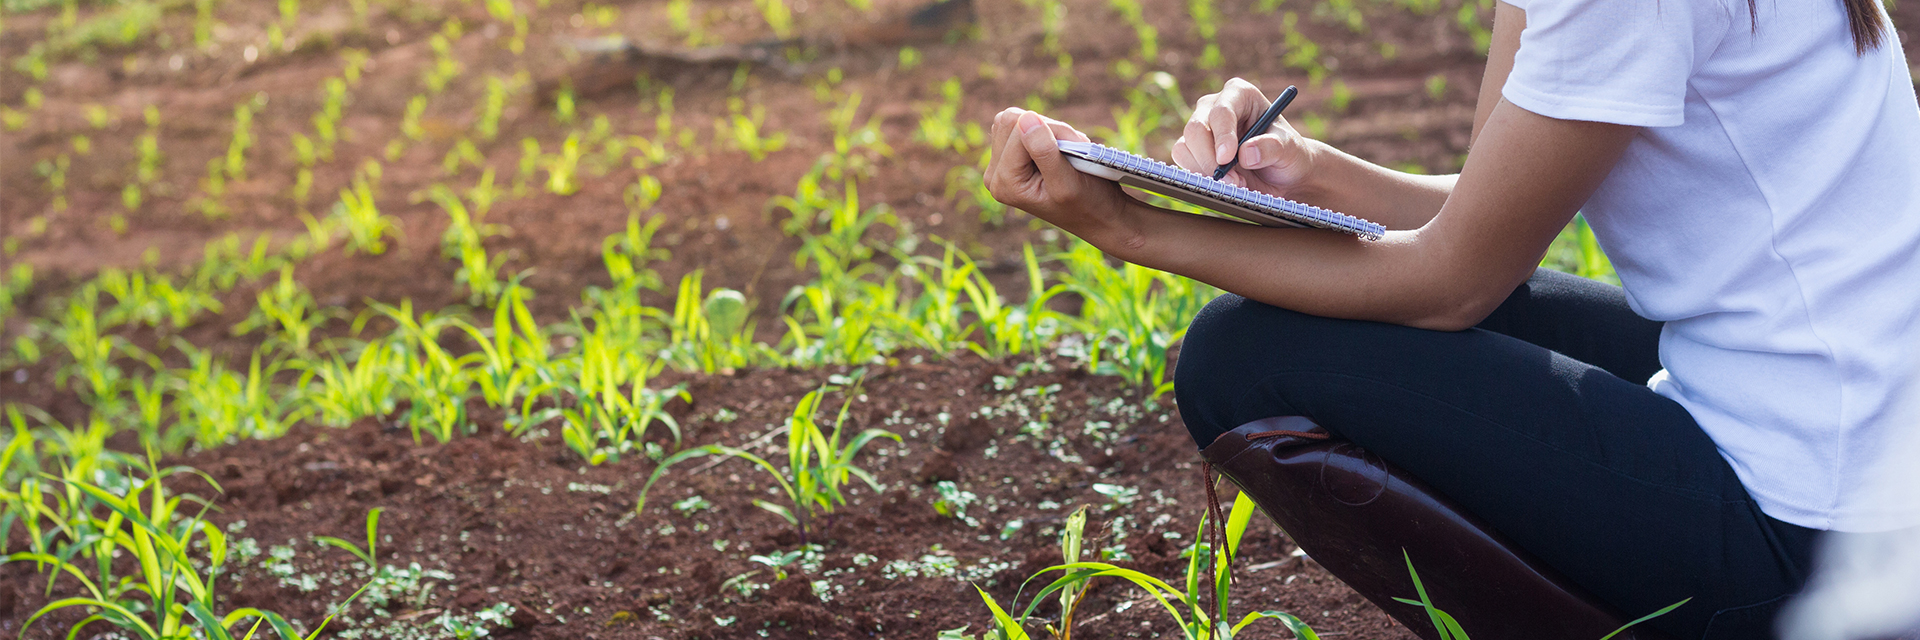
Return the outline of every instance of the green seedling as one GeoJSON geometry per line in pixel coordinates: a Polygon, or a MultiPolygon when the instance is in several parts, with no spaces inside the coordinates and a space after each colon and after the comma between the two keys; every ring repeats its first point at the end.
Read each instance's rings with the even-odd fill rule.
{"type": "Polygon", "coordinates": [[[872,155],[891,157],[894,151],[885,141],[878,115],[871,115],[864,124],[857,123],[857,114],[862,98],[859,91],[843,92],[830,90],[825,94],[838,99],[827,115],[833,131],[833,155],[825,173],[828,178],[841,178],[848,172],[863,172],[871,170],[872,155]],[[855,155],[856,151],[866,150],[867,154],[855,155]]]}
{"type": "MultiPolygon", "coordinates": [[[[91,614],[73,624],[68,636],[77,637],[90,623],[105,622],[134,637],[153,640],[232,639],[230,628],[254,618],[255,624],[245,637],[250,639],[264,622],[284,640],[311,640],[319,636],[333,619],[331,615],[303,639],[281,615],[256,608],[242,608],[217,616],[217,581],[223,572],[228,550],[227,533],[202,518],[210,502],[189,494],[169,494],[164,487],[164,479],[181,474],[196,475],[219,491],[219,485],[208,475],[183,467],[160,468],[149,459],[142,478],[138,467],[109,468],[98,474],[71,468],[59,479],[60,492],[43,491],[36,483],[25,495],[11,494],[13,504],[31,506],[29,532],[44,523],[61,541],[5,556],[4,562],[32,562],[49,574],[48,593],[61,578],[71,578],[84,595],[53,600],[30,615],[23,628],[54,612],[81,607],[91,614]],[[136,570],[132,576],[117,576],[112,557],[130,557],[136,570]],[[185,512],[192,504],[200,507],[191,516],[185,512]],[[100,483],[86,477],[104,478],[100,483]]],[[[351,603],[361,593],[357,591],[343,605],[351,603]]]]}
{"type": "MultiPolygon", "coordinates": [[[[112,49],[129,47],[147,38],[161,18],[166,6],[161,2],[143,0],[116,5],[76,24],[70,24],[50,41],[50,53],[61,55],[74,52],[94,54],[103,49],[112,49]]],[[[72,20],[70,16],[62,20],[72,20]]]]}
{"type": "Polygon", "coordinates": [[[260,329],[269,329],[266,346],[288,349],[295,353],[307,353],[312,345],[314,332],[339,313],[337,309],[321,309],[307,290],[293,279],[293,269],[290,264],[281,266],[279,279],[276,284],[257,293],[257,306],[250,315],[232,328],[234,335],[245,335],[260,329]]]}
{"type": "MultiPolygon", "coordinates": [[[[785,133],[762,134],[765,116],[765,106],[757,105],[748,110],[740,98],[729,98],[729,118],[716,119],[714,126],[716,139],[730,140],[735,147],[748,153],[755,162],[764,160],[767,155],[785,148],[787,137],[785,133]]],[[[768,2],[778,3],[782,0],[762,0],[768,2]]]]}
{"type": "MultiPolygon", "coordinates": [[[[1144,573],[1101,562],[1069,562],[1037,572],[1028,582],[1058,571],[1061,575],[1039,591],[1019,618],[1011,617],[981,589],[980,594],[993,612],[995,637],[1005,640],[1028,637],[1023,626],[1042,602],[1053,593],[1087,589],[1087,581],[1105,577],[1122,579],[1147,592],[1169,613],[1187,640],[1231,640],[1250,624],[1263,619],[1277,620],[1301,640],[1318,640],[1314,631],[1299,618],[1280,611],[1258,611],[1248,613],[1237,622],[1231,622],[1229,609],[1231,580],[1228,567],[1236,556],[1240,542],[1255,510],[1254,503],[1243,494],[1238,495],[1225,525],[1224,548],[1216,549],[1199,541],[1200,534],[1186,554],[1189,560],[1182,589],[1144,573]],[[1211,597],[1213,607],[1203,601],[1203,594],[1211,597]]],[[[1063,625],[1071,618],[1069,610],[1062,613],[1063,626],[1059,631],[1064,639],[1071,630],[1063,625]]],[[[1201,519],[1201,531],[1205,531],[1207,520],[1204,514],[1201,519]]]]}
{"type": "MultiPolygon", "coordinates": [[[[486,83],[486,93],[482,103],[482,112],[476,123],[475,130],[483,140],[491,141],[498,135],[500,119],[504,112],[509,93],[508,83],[497,76],[488,76],[486,83]]],[[[489,7],[493,6],[494,2],[489,1],[489,7]]]]}
{"type": "Polygon", "coordinates": [[[1541,266],[1584,277],[1618,284],[1618,277],[1601,247],[1592,229],[1583,216],[1577,215],[1554,239],[1541,261],[1541,266]]]}
{"type": "Polygon", "coordinates": [[[380,213],[375,202],[372,186],[366,176],[356,178],[351,187],[340,190],[340,201],[336,203],[330,215],[335,220],[346,230],[349,242],[346,248],[348,256],[362,251],[375,255],[384,254],[386,247],[386,236],[398,228],[398,219],[380,213]]]}
{"type": "Polygon", "coordinates": [[[399,306],[371,303],[374,312],[396,323],[397,327],[394,345],[399,349],[404,374],[400,379],[400,386],[411,403],[406,415],[406,421],[416,443],[420,442],[422,432],[430,433],[441,442],[450,442],[457,433],[470,433],[472,425],[467,418],[466,400],[473,381],[468,369],[482,358],[479,354],[472,353],[456,356],[440,345],[440,335],[457,325],[454,318],[427,313],[416,319],[410,300],[404,300],[399,306]]]}
{"type": "Polygon", "coordinates": [[[1353,0],[1326,0],[1314,6],[1313,13],[1316,20],[1335,23],[1345,25],[1353,34],[1365,33],[1365,16],[1353,0]]]}
{"type": "Polygon", "coordinates": [[[637,353],[615,347],[608,332],[603,330],[586,335],[582,341],[580,365],[575,378],[557,384],[573,402],[561,409],[563,441],[590,464],[618,461],[621,455],[639,449],[650,426],[657,422],[668,428],[677,448],[682,434],[677,420],[663,409],[673,399],[690,399],[681,385],[659,390],[648,388],[648,379],[664,367],[664,362],[646,360],[637,353]]]}
{"type": "Polygon", "coordinates": [[[939,90],[942,97],[940,102],[920,106],[921,117],[915,139],[935,149],[953,151],[962,155],[985,144],[985,132],[977,122],[958,123],[957,118],[962,99],[962,86],[958,78],[950,78],[943,82],[939,90]]]}
{"type": "Polygon", "coordinates": [[[252,125],[255,112],[265,105],[265,93],[257,94],[252,100],[235,107],[233,133],[224,158],[224,169],[229,180],[243,181],[247,179],[246,165],[247,159],[246,153],[254,144],[252,125]]]}
{"type": "Polygon", "coordinates": [[[52,208],[56,211],[65,211],[67,207],[67,197],[66,193],[67,179],[67,172],[71,165],[71,157],[65,153],[61,153],[52,161],[42,160],[34,165],[35,172],[45,178],[47,189],[52,197],[52,208]]]}
{"type": "Polygon", "coordinates": [[[525,401],[518,404],[518,412],[507,418],[508,428],[518,435],[538,421],[532,407],[537,396],[531,390],[556,385],[546,331],[534,321],[526,305],[530,292],[518,285],[507,288],[496,308],[490,333],[460,320],[456,323],[481,350],[482,359],[472,374],[481,391],[480,397],[492,408],[511,409],[524,397],[525,401]]]}
{"type": "Polygon", "coordinates": [[[1171,390],[1172,384],[1167,378],[1167,349],[1185,335],[1185,321],[1219,293],[1211,287],[1177,276],[1129,264],[1115,270],[1102,254],[1093,247],[1078,242],[1061,256],[1069,271],[1062,277],[1068,291],[1081,295],[1086,302],[1076,323],[1090,338],[1087,355],[1090,372],[1120,376],[1133,385],[1148,387],[1155,396],[1171,390]]]}
{"type": "Polygon", "coordinates": [[[748,560],[765,566],[774,571],[774,580],[785,580],[788,576],[788,566],[818,564],[821,560],[824,548],[816,544],[804,544],[797,549],[778,551],[765,555],[750,555],[748,560]]]}
{"type": "Polygon", "coordinates": [[[385,339],[359,345],[357,350],[346,349],[336,350],[323,357],[291,360],[288,367],[301,372],[294,389],[304,390],[297,394],[309,413],[328,425],[345,427],[358,420],[389,415],[395,410],[399,394],[400,379],[406,367],[405,354],[389,345],[385,339]]]}
{"type": "Polygon", "coordinates": [[[979,527],[981,523],[977,518],[968,517],[965,510],[978,500],[978,496],[971,492],[960,489],[957,484],[951,481],[938,481],[935,486],[935,492],[938,497],[932,505],[935,511],[942,516],[954,518],[972,527],[979,527]]]}
{"type": "Polygon", "coordinates": [[[581,188],[576,176],[578,165],[582,156],[580,148],[580,138],[578,134],[570,134],[563,144],[559,154],[548,157],[544,168],[548,174],[547,187],[548,191],[557,195],[567,196],[575,193],[581,188]]]}
{"type": "Polygon", "coordinates": [[[1032,245],[1023,245],[1022,250],[1029,288],[1026,302],[1017,306],[1003,301],[986,275],[974,268],[964,285],[970,312],[978,319],[979,333],[968,348],[985,358],[997,359],[1024,354],[1037,349],[1056,335],[1062,322],[1062,315],[1047,308],[1049,301],[1068,290],[1065,284],[1047,285],[1032,245]]]}
{"type": "Polygon", "coordinates": [[[783,505],[755,499],[756,505],[783,518],[797,528],[802,544],[807,544],[814,531],[812,522],[820,513],[829,513],[848,502],[843,487],[854,477],[865,481],[874,492],[882,491],[881,485],[870,473],[854,464],[856,455],[875,439],[884,438],[900,441],[899,435],[872,427],[847,438],[846,425],[852,392],[839,410],[830,434],[822,430],[815,417],[819,402],[831,386],[825,386],[803,396],[787,422],[787,465],[784,471],[767,460],[744,449],[715,444],[687,450],[669,457],[660,464],[641,491],[635,508],[636,514],[644,510],[647,492],[674,464],[699,457],[719,456],[743,459],[764,469],[781,488],[788,502],[783,505]]]}
{"type": "Polygon", "coordinates": [[[426,136],[425,128],[422,124],[429,101],[429,96],[422,94],[413,96],[409,99],[400,124],[400,130],[407,139],[416,142],[423,141],[426,136]]]}
{"type": "Polygon", "coordinates": [[[32,290],[34,278],[34,268],[29,264],[22,262],[11,265],[7,270],[5,279],[0,282],[0,325],[16,311],[17,300],[32,290]]]}
{"type": "Polygon", "coordinates": [[[264,233],[256,237],[250,251],[243,253],[238,233],[231,233],[206,244],[201,265],[196,269],[187,290],[228,291],[241,281],[253,282],[312,253],[311,247],[324,246],[330,239],[333,232],[330,226],[314,221],[309,223],[309,236],[297,239],[289,244],[284,253],[273,253],[271,235],[264,233]]]}
{"type": "Polygon", "coordinates": [[[663,351],[678,368],[708,373],[731,372],[750,365],[777,362],[777,355],[753,340],[755,323],[750,318],[751,310],[743,293],[731,289],[717,288],[703,295],[701,271],[697,270],[682,278],[669,326],[669,346],[663,351]]]}
{"type": "Polygon", "coordinates": [[[1138,0],[1109,0],[1109,4],[1135,32],[1138,43],[1134,56],[1140,63],[1151,66],[1158,60],[1158,30],[1144,16],[1144,9],[1138,0]]]}
{"type": "MultiPolygon", "coordinates": [[[[1407,552],[1403,548],[1403,556],[1419,600],[1397,597],[1392,598],[1397,602],[1423,608],[1441,640],[1469,640],[1469,636],[1455,618],[1433,604],[1407,552]]],[[[1675,610],[1690,601],[1689,597],[1634,620],[1603,636],[1598,640],[1609,640],[1632,627],[1675,610]]]]}
{"type": "Polygon", "coordinates": [[[792,15],[784,0],[754,0],[754,3],[776,37],[783,39],[789,37],[792,31],[792,15]]]}
{"type": "Polygon", "coordinates": [[[448,21],[443,32],[433,34],[429,39],[429,44],[435,55],[434,63],[424,72],[422,81],[430,95],[438,95],[445,89],[449,81],[457,77],[465,69],[455,56],[452,47],[452,39],[459,37],[459,23],[457,17],[448,21]]]}
{"type": "Polygon", "coordinates": [[[218,312],[224,307],[208,288],[196,286],[192,283],[178,288],[170,276],[149,272],[132,272],[110,268],[103,269],[91,285],[98,291],[114,298],[115,304],[100,316],[102,324],[108,328],[129,324],[178,329],[185,328],[206,312],[218,312]]]}
{"type": "Polygon", "coordinates": [[[271,438],[284,434],[290,426],[305,418],[311,410],[294,400],[277,393],[270,381],[287,365],[279,360],[263,361],[263,350],[255,349],[244,374],[231,370],[210,351],[198,349],[182,341],[176,341],[176,348],[185,354],[189,366],[169,372],[177,420],[163,442],[170,451],[190,442],[204,446],[219,446],[243,439],[271,438]]]}
{"type": "Polygon", "coordinates": [[[1202,70],[1212,70],[1220,68],[1224,62],[1217,40],[1218,22],[1218,14],[1213,4],[1213,0],[1188,0],[1188,12],[1194,23],[1195,31],[1204,44],[1203,52],[1197,64],[1202,70]]]}
{"type": "Polygon", "coordinates": [[[103,333],[104,327],[96,310],[95,293],[84,291],[70,299],[64,314],[51,329],[51,337],[69,359],[68,363],[56,370],[55,385],[67,386],[70,380],[74,381],[73,388],[83,401],[94,406],[111,406],[119,396],[126,376],[115,360],[127,355],[153,362],[152,356],[140,350],[121,336],[103,333]]]}
{"type": "Polygon", "coordinates": [[[449,188],[443,185],[434,185],[429,196],[449,217],[448,226],[442,237],[441,247],[442,255],[459,261],[461,266],[455,275],[455,280],[469,287],[469,301],[473,304],[489,303],[497,299],[507,285],[497,277],[497,272],[506,259],[505,255],[489,258],[484,247],[485,238],[504,235],[504,227],[483,222],[484,216],[491,203],[489,199],[494,176],[490,168],[482,175],[479,185],[471,193],[476,197],[473,210],[449,188]]]}
{"type": "Polygon", "coordinates": [[[982,149],[978,159],[973,165],[956,165],[948,171],[945,198],[959,200],[961,212],[969,208],[978,209],[980,222],[996,228],[1004,226],[1008,207],[997,200],[986,186],[984,178],[986,168],[991,164],[992,149],[982,149]],[[966,196],[962,200],[955,196],[966,196]]]}
{"type": "Polygon", "coordinates": [[[1282,57],[1283,64],[1303,71],[1308,74],[1310,84],[1317,85],[1328,75],[1329,69],[1322,60],[1321,47],[1298,30],[1298,16],[1295,12],[1289,11],[1283,14],[1282,28],[1286,52],[1282,57]]]}
{"type": "Polygon", "coordinates": [[[670,0],[667,6],[669,22],[674,31],[685,35],[685,45],[689,47],[700,47],[716,41],[715,37],[705,31],[703,23],[695,14],[695,6],[692,0],[670,0]]]}
{"type": "Polygon", "coordinates": [[[343,78],[329,78],[323,83],[324,91],[324,101],[320,110],[313,116],[312,121],[318,142],[316,149],[316,157],[323,161],[332,161],[335,146],[340,138],[338,127],[343,115],[343,110],[349,96],[348,90],[349,81],[343,78]]]}
{"type": "Polygon", "coordinates": [[[556,122],[562,125],[567,125],[572,123],[576,116],[577,103],[573,87],[564,77],[560,86],[554,96],[554,117],[556,122]]]}

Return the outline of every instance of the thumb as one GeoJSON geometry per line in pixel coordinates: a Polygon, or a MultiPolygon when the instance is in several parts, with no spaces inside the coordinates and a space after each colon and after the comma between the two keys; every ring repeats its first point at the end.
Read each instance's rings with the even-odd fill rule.
{"type": "Polygon", "coordinates": [[[1272,166],[1282,166],[1291,165],[1301,153],[1298,139],[1291,136],[1285,137],[1275,134],[1264,134],[1250,139],[1239,149],[1240,166],[1250,170],[1266,168],[1272,166]]]}
{"type": "Polygon", "coordinates": [[[1071,169],[1060,152],[1054,132],[1045,123],[1037,113],[1029,111],[1021,114],[1017,121],[1016,126],[1023,145],[1044,178],[1051,178],[1071,169]]]}

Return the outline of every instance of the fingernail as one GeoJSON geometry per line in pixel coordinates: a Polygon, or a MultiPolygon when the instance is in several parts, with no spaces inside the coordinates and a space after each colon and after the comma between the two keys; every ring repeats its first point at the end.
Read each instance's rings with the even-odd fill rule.
{"type": "Polygon", "coordinates": [[[1020,130],[1024,133],[1029,133],[1043,125],[1039,117],[1031,111],[1022,113],[1019,117],[1018,122],[1020,130]]]}
{"type": "Polygon", "coordinates": [[[1243,165],[1255,165],[1259,163],[1261,156],[1257,146],[1250,146],[1242,150],[1240,157],[1240,163],[1243,165]]]}

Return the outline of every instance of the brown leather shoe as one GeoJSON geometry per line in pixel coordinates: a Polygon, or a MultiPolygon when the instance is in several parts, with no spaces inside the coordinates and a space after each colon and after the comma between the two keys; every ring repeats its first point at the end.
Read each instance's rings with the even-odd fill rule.
{"type": "MultiPolygon", "coordinates": [[[[1452,615],[1475,640],[1597,640],[1629,621],[1502,537],[1498,532],[1425,484],[1348,441],[1336,439],[1304,417],[1282,417],[1251,422],[1220,436],[1201,452],[1207,461],[1242,490],[1313,559],[1422,638],[1435,640],[1439,637],[1423,608],[1398,602],[1393,597],[1418,598],[1401,551],[1411,558],[1434,605],[1452,615]]],[[[1636,626],[1614,638],[1650,640],[1667,638],[1663,634],[1636,626]]]]}

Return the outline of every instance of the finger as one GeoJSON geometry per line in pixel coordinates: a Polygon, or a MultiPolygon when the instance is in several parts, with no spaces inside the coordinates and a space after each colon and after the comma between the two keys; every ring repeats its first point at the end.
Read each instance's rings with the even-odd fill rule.
{"type": "MultiPolygon", "coordinates": [[[[1185,149],[1192,164],[1186,167],[1190,170],[1201,173],[1210,172],[1220,164],[1214,161],[1216,154],[1214,150],[1213,133],[1204,121],[1190,120],[1185,127],[1180,143],[1185,149]]],[[[1196,116],[1201,115],[1196,111],[1196,116]]]]}
{"type": "Polygon", "coordinates": [[[1216,107],[1208,114],[1206,124],[1213,134],[1213,148],[1204,150],[1214,159],[1214,165],[1221,165],[1233,160],[1239,140],[1240,116],[1229,108],[1216,107]]]}
{"type": "Polygon", "coordinates": [[[1302,152],[1298,136],[1269,133],[1254,137],[1241,145],[1239,166],[1249,170],[1254,170],[1276,166],[1283,166],[1293,163],[1302,152]]]}
{"type": "Polygon", "coordinates": [[[1014,107],[1009,107],[995,115],[988,143],[988,148],[993,149],[1004,147],[1007,140],[1011,137],[1015,128],[1014,124],[1022,110],[1014,107]]]}
{"type": "Polygon", "coordinates": [[[1195,159],[1190,149],[1182,142],[1176,140],[1172,152],[1172,159],[1177,166],[1196,173],[1209,173],[1216,167],[1210,166],[1205,166],[1199,161],[1195,159]]]}
{"type": "Polygon", "coordinates": [[[1255,84],[1238,77],[1229,80],[1224,86],[1221,92],[1221,102],[1241,117],[1243,121],[1250,122],[1267,107],[1270,102],[1255,84]]]}
{"type": "Polygon", "coordinates": [[[994,154],[993,166],[989,170],[988,181],[996,199],[1013,206],[1020,207],[1025,205],[1025,201],[1009,201],[1010,197],[1018,198],[1026,196],[1035,174],[1033,161],[1025,146],[1023,139],[1018,134],[1017,122],[1008,127],[1012,132],[994,154]]]}
{"type": "MultiPolygon", "coordinates": [[[[1233,135],[1235,139],[1233,143],[1216,142],[1222,145],[1232,144],[1237,146],[1239,137],[1246,132],[1271,103],[1255,85],[1241,78],[1236,77],[1227,82],[1220,93],[1219,102],[1223,109],[1233,113],[1233,135]]],[[[1224,155],[1220,161],[1223,164],[1232,159],[1232,155],[1224,155]]],[[[1222,128],[1217,125],[1213,125],[1217,132],[1222,128]]]]}
{"type": "Polygon", "coordinates": [[[1045,180],[1065,180],[1067,176],[1065,172],[1074,171],[1059,150],[1058,141],[1051,127],[1046,126],[1045,120],[1037,114],[1029,112],[1021,114],[1017,122],[1018,134],[1028,155],[1045,180]]]}
{"type": "Polygon", "coordinates": [[[1042,117],[1052,131],[1056,139],[1083,142],[1090,142],[1090,138],[1070,125],[1060,121],[1049,118],[1042,117]]]}

